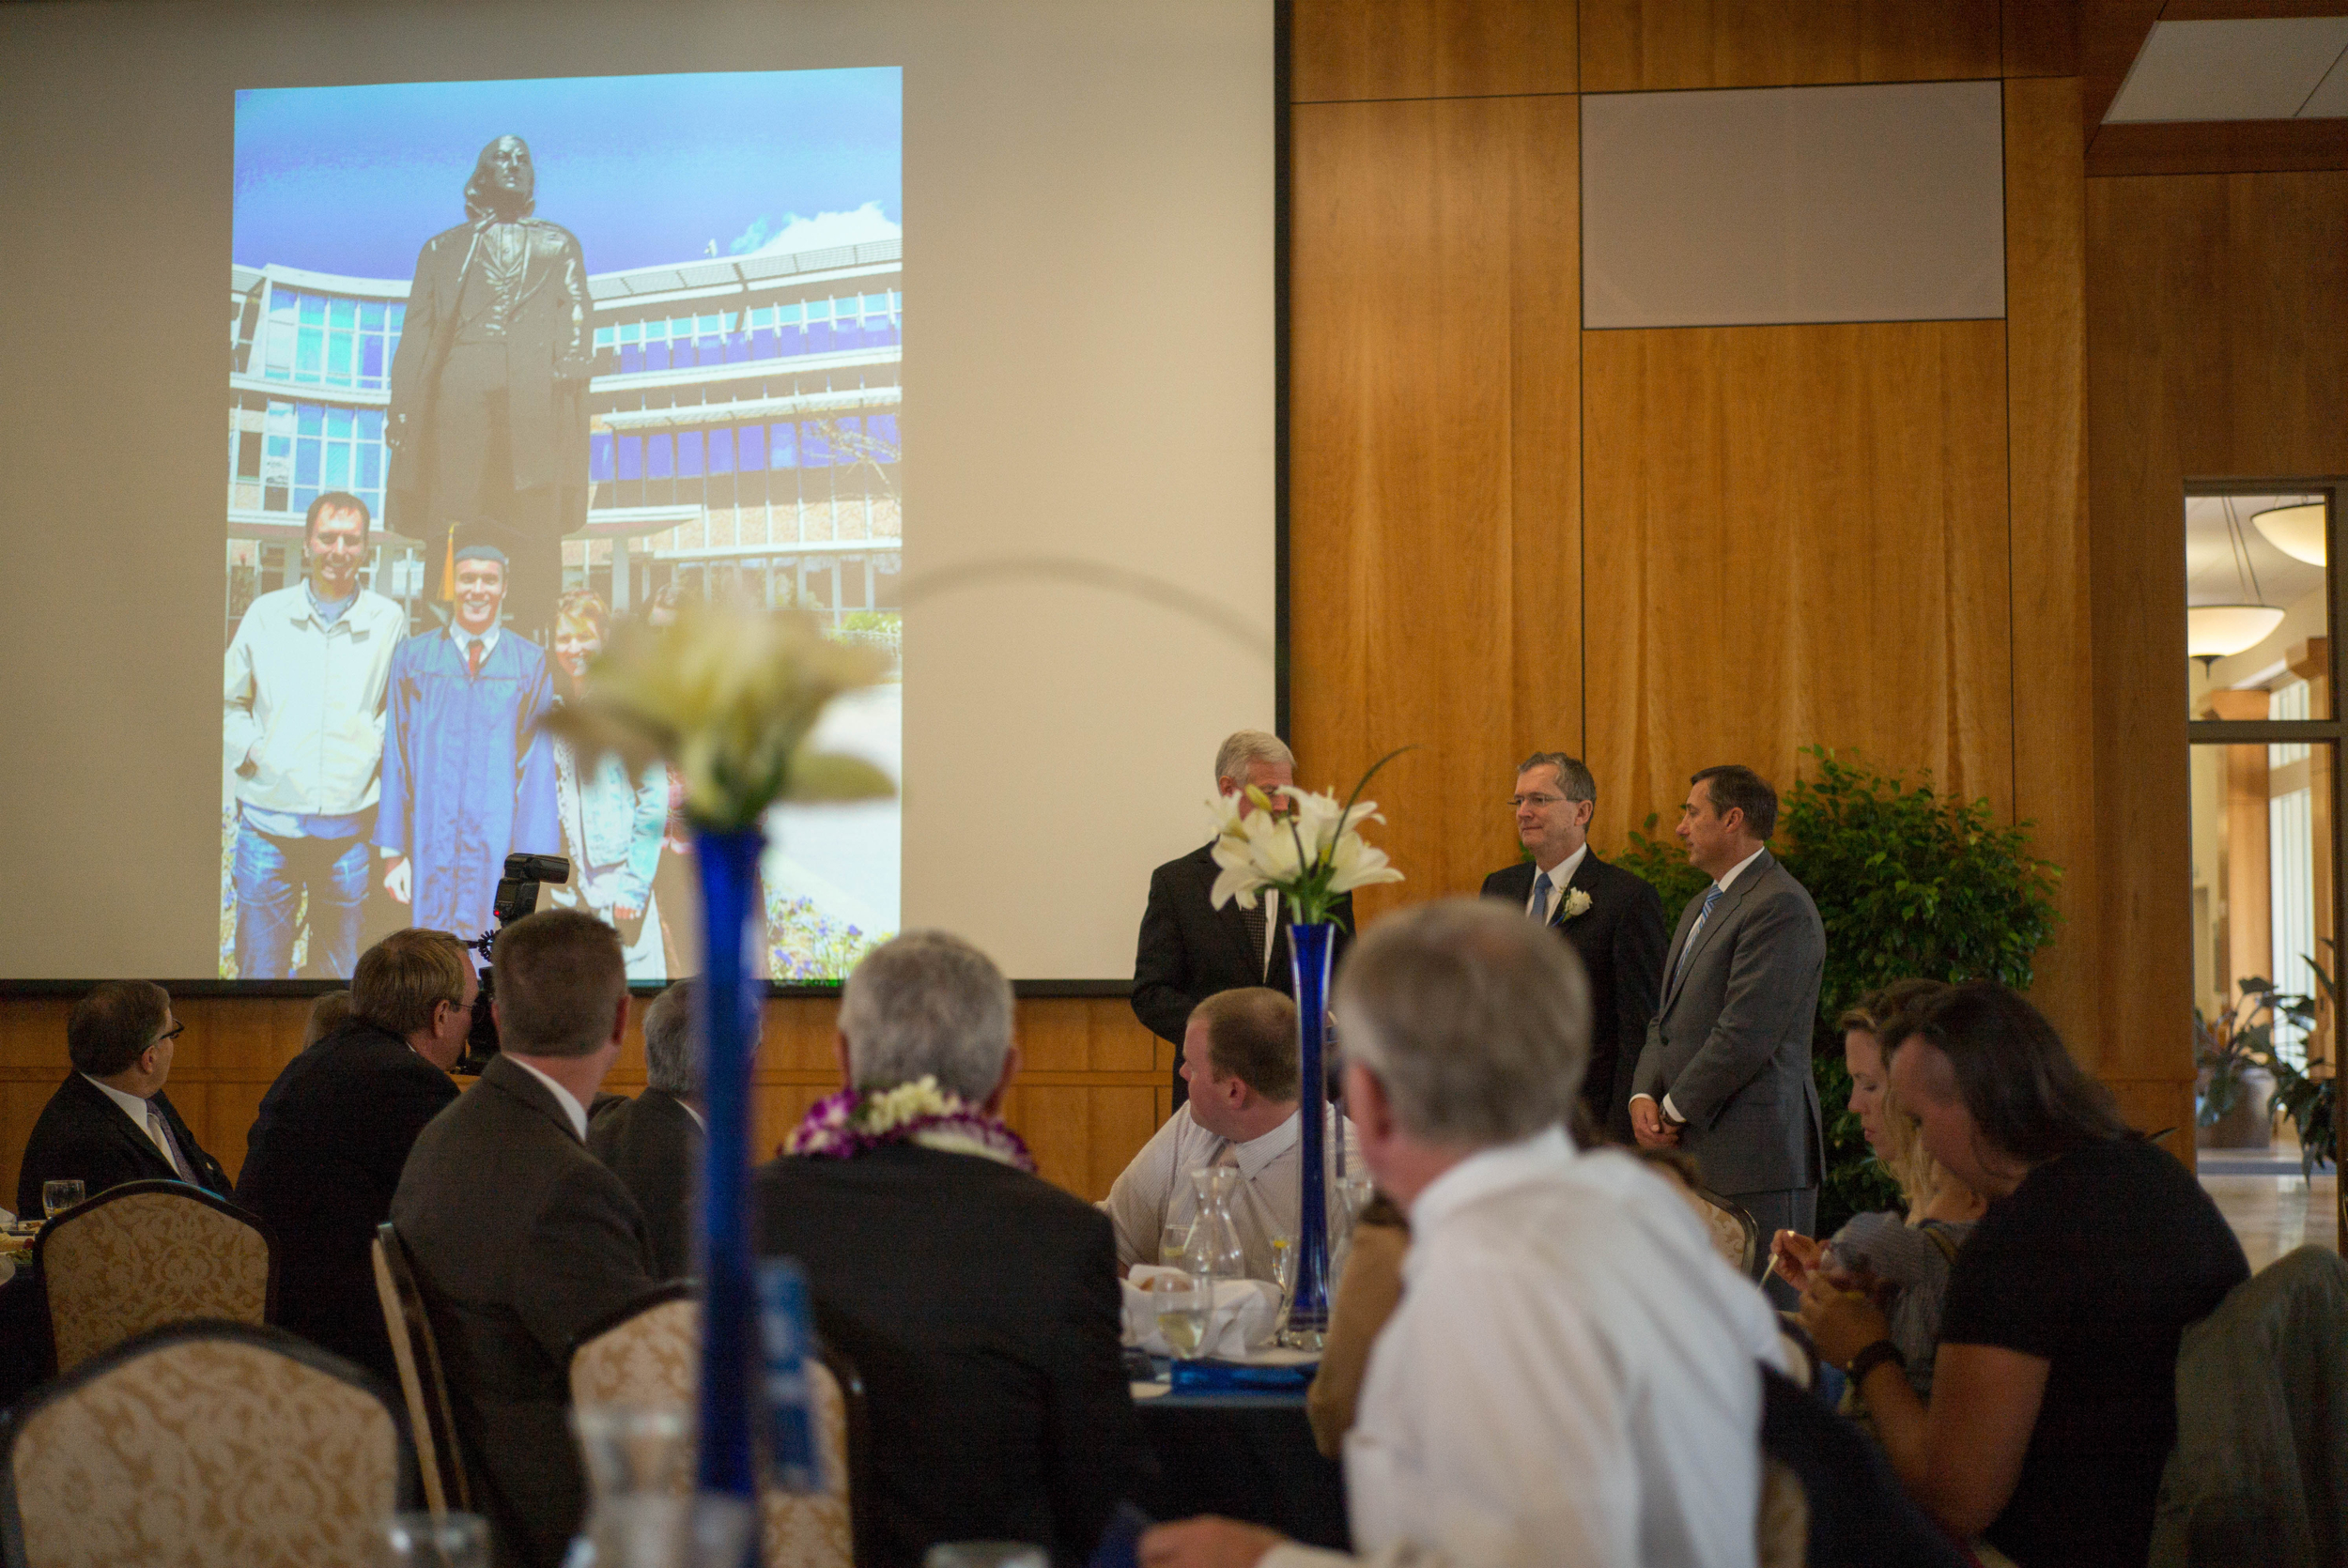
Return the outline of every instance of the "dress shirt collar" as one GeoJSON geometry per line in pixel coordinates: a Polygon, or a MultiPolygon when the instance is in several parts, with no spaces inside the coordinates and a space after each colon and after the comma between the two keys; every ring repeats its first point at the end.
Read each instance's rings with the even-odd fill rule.
{"type": "Polygon", "coordinates": [[[1768,850],[1765,844],[1717,878],[1716,885],[1725,892],[1737,878],[1768,850]]]}
{"type": "Polygon", "coordinates": [[[530,1073],[551,1091],[568,1117],[574,1132],[583,1145],[586,1138],[588,1120],[586,1108],[562,1084],[539,1068],[517,1057],[509,1055],[505,1059],[530,1073]]]}
{"type": "Polygon", "coordinates": [[[707,1123],[703,1114],[692,1105],[680,1098],[678,1103],[692,1119],[705,1135],[707,1131],[707,1123]]]}
{"type": "Polygon", "coordinates": [[[119,1107],[138,1130],[141,1136],[152,1142],[152,1134],[149,1129],[148,1115],[151,1105],[149,1100],[131,1095],[84,1073],[85,1079],[119,1107]]]}
{"type": "Polygon", "coordinates": [[[1232,1145],[1234,1161],[1247,1181],[1253,1182],[1268,1165],[1297,1144],[1300,1136],[1298,1114],[1292,1115],[1270,1130],[1247,1141],[1232,1145]]]}
{"type": "MultiPolygon", "coordinates": [[[[1421,1191],[1409,1208],[1409,1219],[1413,1238],[1430,1236],[1449,1218],[1493,1193],[1562,1175],[1580,1158],[1569,1133],[1560,1125],[1511,1144],[1484,1148],[1449,1169],[1421,1191]]],[[[1411,1261],[1426,1254],[1424,1250],[1414,1245],[1404,1265],[1407,1275],[1411,1261]]]]}
{"type": "Polygon", "coordinates": [[[448,628],[461,656],[468,654],[471,644],[476,640],[482,642],[484,661],[493,653],[500,639],[502,625],[494,623],[486,632],[475,634],[465,630],[453,620],[448,628]]]}
{"type": "MultiPolygon", "coordinates": [[[[1548,909],[1542,912],[1545,919],[1554,912],[1568,886],[1589,853],[1586,838],[1582,845],[1548,872],[1552,884],[1548,909]]],[[[1527,911],[1531,913],[1531,896],[1528,892],[1527,911]]],[[[1537,863],[1537,882],[1540,873],[1537,863]]]]}

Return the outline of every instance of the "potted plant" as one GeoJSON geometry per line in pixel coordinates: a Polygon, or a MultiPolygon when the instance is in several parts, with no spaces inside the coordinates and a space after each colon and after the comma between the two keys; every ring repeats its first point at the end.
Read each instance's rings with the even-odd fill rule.
{"type": "Polygon", "coordinates": [[[2239,981],[2240,995],[2213,1022],[2195,1009],[2196,1082],[2198,1145],[2206,1149],[2263,1150],[2271,1146],[2277,1079],[2273,1036],[2277,1022],[2293,1022],[2304,1030],[2315,1022],[2310,998],[2281,994],[2268,978],[2253,976],[2239,981]]]}

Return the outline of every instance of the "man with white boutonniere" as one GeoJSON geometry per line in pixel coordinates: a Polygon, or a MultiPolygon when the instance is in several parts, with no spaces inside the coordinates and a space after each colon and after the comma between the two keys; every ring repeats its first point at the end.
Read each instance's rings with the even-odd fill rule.
{"type": "Polygon", "coordinates": [[[1519,839],[1529,857],[1487,877],[1480,890],[1485,897],[1513,901],[1533,920],[1557,932],[1580,956],[1591,982],[1592,1023],[1589,1063],[1580,1094],[1594,1122],[1618,1144],[1634,1141],[1629,1107],[1632,1072],[1659,998],[1667,937],[1660,896],[1650,884],[1624,868],[1602,861],[1587,843],[1597,796],[1594,777],[1583,761],[1558,752],[1537,752],[1519,767],[1511,803],[1519,839]]]}

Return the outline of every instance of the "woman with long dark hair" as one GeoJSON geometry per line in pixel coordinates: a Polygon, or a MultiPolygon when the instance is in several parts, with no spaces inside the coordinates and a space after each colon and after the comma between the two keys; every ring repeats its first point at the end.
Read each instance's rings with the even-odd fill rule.
{"type": "Polygon", "coordinates": [[[2227,1224],[2184,1165],[2126,1128],[2109,1093],[2075,1062],[2047,1021],[2021,997],[1995,984],[1975,981],[1917,1006],[1891,1048],[1890,1079],[1932,1158],[1990,1202],[1951,1268],[1930,1407],[1909,1387],[1882,1314],[1868,1299],[1815,1277],[1803,1298],[1802,1317],[1827,1360],[1848,1368],[1861,1390],[1892,1466],[1911,1496],[1956,1536],[1982,1537],[2025,1568],[2145,1562],[2161,1469],[2175,1437],[2174,1372],[2180,1335],[2248,1274],[2246,1257],[2227,1224]]]}

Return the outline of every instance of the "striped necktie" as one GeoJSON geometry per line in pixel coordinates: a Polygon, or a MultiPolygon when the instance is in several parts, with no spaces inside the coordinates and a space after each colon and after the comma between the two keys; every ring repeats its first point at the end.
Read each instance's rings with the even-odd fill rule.
{"type": "Polygon", "coordinates": [[[1531,900],[1527,910],[1527,916],[1537,924],[1546,925],[1549,919],[1551,897],[1554,886],[1548,872],[1543,870],[1538,872],[1533,885],[1531,900]]]}
{"type": "Polygon", "coordinates": [[[1259,984],[1269,968],[1266,948],[1269,922],[1266,898],[1260,895],[1253,907],[1243,906],[1242,915],[1249,945],[1250,962],[1259,984]]]}
{"type": "Polygon", "coordinates": [[[1675,965],[1670,985],[1676,985],[1713,908],[1725,890],[1716,883],[1707,893],[1696,921],[1691,927],[1675,965]]]}
{"type": "Polygon", "coordinates": [[[165,1155],[178,1172],[179,1179],[191,1185],[202,1186],[181,1151],[167,1123],[150,1102],[146,1112],[150,1138],[165,1155]]]}

